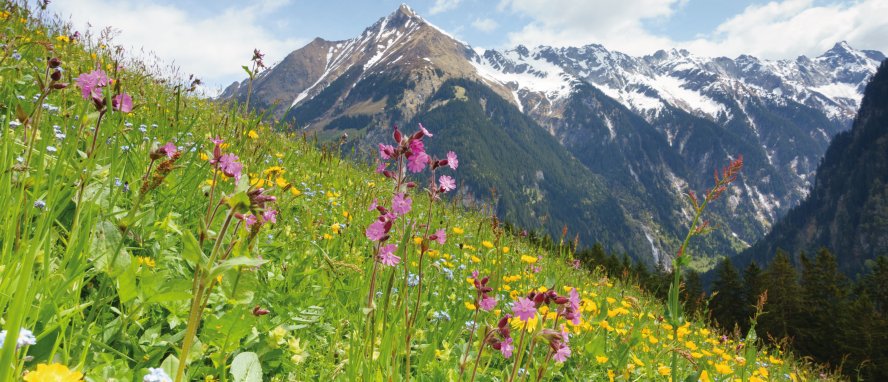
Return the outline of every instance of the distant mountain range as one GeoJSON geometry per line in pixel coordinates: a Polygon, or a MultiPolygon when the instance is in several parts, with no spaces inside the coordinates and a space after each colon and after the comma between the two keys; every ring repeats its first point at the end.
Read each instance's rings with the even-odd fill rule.
{"type": "MultiPolygon", "coordinates": [[[[850,128],[866,84],[885,56],[877,51],[855,50],[842,41],[819,57],[772,61],[743,55],[734,59],[698,57],[684,50],[661,51],[637,58],[597,45],[564,48],[519,46],[510,50],[477,50],[445,33],[404,5],[351,40],[340,41],[314,40],[256,78],[250,106],[271,112],[272,117],[331,140],[346,131],[353,146],[368,150],[387,136],[393,124],[412,126],[419,121],[436,133],[431,152],[453,149],[466,158],[459,174],[462,195],[482,201],[495,200],[497,213],[507,221],[531,229],[543,229],[557,238],[565,226],[586,245],[599,241],[611,250],[625,252],[649,264],[667,264],[686,228],[690,210],[682,194],[690,188],[701,192],[710,184],[712,171],[742,153],[747,164],[737,186],[714,207],[712,221],[722,227],[693,249],[701,260],[737,253],[764,236],[776,219],[808,196],[816,168],[833,136],[850,128]]],[[[231,84],[219,98],[245,100],[248,81],[231,84]]],[[[710,262],[696,264],[705,269],[710,262]]]]}
{"type": "Polygon", "coordinates": [[[836,253],[841,270],[851,275],[862,273],[868,260],[872,260],[879,256],[888,256],[888,61],[885,61],[866,89],[861,107],[851,130],[841,133],[834,138],[818,168],[814,186],[808,198],[792,210],[776,224],[766,237],[741,254],[737,262],[744,265],[753,260],[760,264],[766,263],[778,249],[789,251],[794,257],[805,251],[810,257],[823,246],[836,253]]]}

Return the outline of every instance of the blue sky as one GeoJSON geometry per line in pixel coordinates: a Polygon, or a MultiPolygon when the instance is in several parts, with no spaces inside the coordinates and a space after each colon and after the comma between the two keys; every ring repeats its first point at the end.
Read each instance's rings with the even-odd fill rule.
{"type": "MultiPolygon", "coordinates": [[[[659,49],[684,48],[702,56],[735,56],[746,53],[769,59],[792,58],[803,54],[815,57],[839,41],[846,40],[855,48],[888,51],[888,0],[530,0],[425,0],[406,2],[422,17],[475,47],[506,48],[518,45],[580,45],[599,42],[609,49],[636,55],[650,54],[659,49]]],[[[393,12],[403,1],[375,0],[355,1],[337,0],[181,1],[161,0],[60,0],[50,4],[50,9],[70,19],[76,28],[83,29],[88,21],[95,27],[111,26],[120,31],[116,41],[132,51],[146,50],[180,66],[185,73],[195,73],[213,87],[223,86],[243,76],[240,66],[248,60],[255,46],[267,53],[266,61],[272,64],[316,37],[338,40],[354,37],[380,18],[393,12]]]]}

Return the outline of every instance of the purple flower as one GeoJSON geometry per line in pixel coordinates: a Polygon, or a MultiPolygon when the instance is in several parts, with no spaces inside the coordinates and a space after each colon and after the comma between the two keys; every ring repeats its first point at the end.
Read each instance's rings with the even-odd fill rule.
{"type": "Polygon", "coordinates": [[[385,162],[379,162],[376,168],[375,172],[378,174],[383,173],[385,170],[388,164],[385,162]]]}
{"type": "Polygon", "coordinates": [[[530,300],[525,297],[520,297],[517,301],[513,303],[513,312],[521,321],[526,322],[535,316],[537,310],[533,301],[530,300]]]}
{"type": "Polygon", "coordinates": [[[243,219],[245,226],[249,228],[250,227],[254,224],[258,222],[258,220],[256,216],[252,214],[248,214],[250,215],[245,215],[244,214],[243,219]]]}
{"type": "Polygon", "coordinates": [[[555,353],[553,358],[556,362],[561,363],[571,356],[571,352],[570,348],[566,345],[562,344],[562,345],[555,353]]]}
{"type": "MultiPolygon", "coordinates": [[[[423,171],[431,158],[423,151],[417,153],[415,152],[408,160],[407,168],[412,172],[417,173],[423,171]]],[[[416,140],[412,142],[417,142],[416,140]]]]}
{"type": "Polygon", "coordinates": [[[175,144],[171,142],[166,143],[162,148],[161,146],[161,150],[168,158],[172,158],[175,155],[178,150],[175,144]]]}
{"type": "Polygon", "coordinates": [[[412,154],[412,155],[416,155],[420,153],[425,153],[424,142],[421,140],[415,139],[410,141],[409,145],[409,149],[412,154]]]}
{"type": "Polygon", "coordinates": [[[274,210],[266,210],[262,215],[263,222],[269,222],[273,224],[276,224],[276,217],[278,213],[278,211],[274,210]]]}
{"type": "Polygon", "coordinates": [[[390,145],[384,145],[381,143],[379,143],[379,153],[381,158],[386,159],[391,159],[395,154],[394,147],[390,145]]]}
{"type": "Polygon", "coordinates": [[[372,211],[376,209],[378,205],[378,201],[375,197],[368,207],[368,211],[372,211]]]}
{"type": "Polygon", "coordinates": [[[500,344],[500,349],[499,349],[502,354],[504,358],[510,358],[512,355],[514,348],[512,344],[513,340],[512,338],[505,338],[500,344]]]}
{"type": "Polygon", "coordinates": [[[109,79],[103,70],[95,70],[89,73],[82,73],[76,80],[77,85],[81,88],[82,97],[86,99],[102,100],[101,88],[105,86],[109,83],[109,79]]]}
{"type": "Polygon", "coordinates": [[[493,309],[496,305],[497,302],[495,298],[487,296],[487,297],[482,298],[479,304],[480,309],[481,309],[485,311],[489,311],[493,309]]]}
{"type": "Polygon", "coordinates": [[[122,112],[127,113],[131,112],[133,108],[133,101],[131,96],[125,93],[123,93],[116,96],[112,99],[112,107],[117,110],[122,112]]]}
{"type": "Polygon", "coordinates": [[[238,157],[233,154],[225,154],[220,157],[219,163],[220,168],[226,176],[234,177],[236,181],[239,181],[243,167],[243,165],[238,162],[238,157]]]}
{"type": "Polygon", "coordinates": [[[447,238],[445,229],[438,229],[433,236],[434,236],[434,240],[443,245],[444,244],[446,243],[446,238],[447,238]]]}
{"type": "Polygon", "coordinates": [[[450,191],[455,189],[456,186],[455,181],[452,177],[446,175],[442,175],[439,179],[440,186],[443,191],[446,192],[450,191]]]}
{"type": "Polygon", "coordinates": [[[376,220],[366,229],[365,234],[367,238],[374,241],[378,241],[387,235],[386,234],[385,223],[379,220],[376,220]]]}
{"type": "Polygon", "coordinates": [[[419,127],[422,134],[426,136],[433,137],[433,134],[428,131],[421,123],[419,123],[419,127]]]}
{"type": "Polygon", "coordinates": [[[397,250],[397,246],[394,244],[389,244],[380,248],[378,258],[380,262],[384,265],[391,266],[395,266],[400,262],[401,258],[393,254],[397,250]]]}
{"type": "Polygon", "coordinates": [[[447,154],[447,165],[452,169],[457,169],[459,163],[456,152],[450,151],[447,154]]]}
{"type": "Polygon", "coordinates": [[[392,200],[392,210],[394,214],[398,216],[403,215],[410,211],[412,206],[412,199],[404,196],[406,194],[400,193],[394,196],[392,200]]]}

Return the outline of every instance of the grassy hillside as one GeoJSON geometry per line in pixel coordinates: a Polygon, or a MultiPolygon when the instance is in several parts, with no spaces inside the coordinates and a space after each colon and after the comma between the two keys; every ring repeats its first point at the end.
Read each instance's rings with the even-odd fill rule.
{"type": "MultiPolygon", "coordinates": [[[[74,30],[45,26],[21,8],[5,3],[0,14],[0,123],[3,127],[0,149],[0,230],[0,338],[0,380],[105,381],[206,380],[421,380],[669,380],[670,373],[684,380],[722,381],[811,380],[818,374],[776,351],[757,350],[753,338],[727,338],[697,321],[671,326],[662,318],[667,308],[633,286],[575,265],[568,251],[548,252],[504,231],[491,219],[442,199],[432,204],[425,190],[430,172],[395,174],[399,184],[418,183],[405,196],[414,202],[392,204],[394,180],[342,160],[303,137],[287,135],[229,108],[189,95],[187,81],[161,80],[138,63],[125,60],[109,40],[74,36],[74,30]],[[376,241],[380,215],[372,203],[398,213],[384,243],[376,241]],[[497,325],[517,301],[524,306],[510,322],[497,325]],[[530,291],[548,300],[526,306],[530,291]],[[514,338],[514,352],[507,359],[506,338],[514,338]]],[[[459,179],[460,168],[452,161],[435,171],[459,179]]]]}

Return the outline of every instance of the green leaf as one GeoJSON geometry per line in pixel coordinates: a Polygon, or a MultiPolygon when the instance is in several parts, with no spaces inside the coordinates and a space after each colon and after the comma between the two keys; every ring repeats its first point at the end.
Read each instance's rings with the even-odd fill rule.
{"type": "Polygon", "coordinates": [[[242,65],[242,69],[246,72],[248,76],[252,78],[253,74],[249,67],[245,65],[242,65]]]}
{"type": "Polygon", "coordinates": [[[245,213],[249,211],[250,204],[250,200],[246,192],[239,192],[229,198],[227,202],[230,208],[236,212],[245,213]]]}
{"type": "Polygon", "coordinates": [[[168,376],[175,378],[180,362],[176,356],[170,354],[161,364],[161,368],[166,372],[168,376]]]}
{"type": "Polygon", "coordinates": [[[684,381],[687,382],[698,382],[702,373],[702,370],[698,371],[696,371],[696,372],[688,376],[684,381]]]}
{"type": "Polygon", "coordinates": [[[131,256],[123,247],[123,243],[121,234],[117,226],[108,221],[104,221],[96,224],[92,232],[92,238],[90,244],[90,260],[94,263],[96,268],[102,270],[112,277],[116,277],[125,271],[131,265],[131,256]]]}
{"type": "Polygon", "coordinates": [[[184,248],[181,254],[183,259],[184,259],[193,267],[200,263],[204,263],[205,257],[201,249],[198,241],[190,231],[187,231],[182,235],[184,248]]]}
{"type": "Polygon", "coordinates": [[[262,368],[257,354],[252,352],[243,352],[234,357],[231,366],[231,373],[235,382],[262,382],[262,368]]]}
{"type": "Polygon", "coordinates": [[[134,268],[130,266],[117,278],[118,288],[118,292],[121,303],[126,303],[135,299],[138,295],[138,288],[136,284],[136,277],[134,268]]]}
{"type": "Polygon", "coordinates": [[[215,277],[227,270],[239,266],[245,266],[256,267],[268,262],[268,260],[243,257],[237,257],[233,258],[227,259],[212,268],[208,276],[210,279],[215,277]]]}

